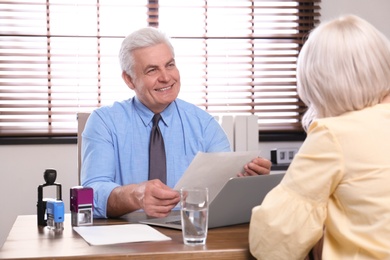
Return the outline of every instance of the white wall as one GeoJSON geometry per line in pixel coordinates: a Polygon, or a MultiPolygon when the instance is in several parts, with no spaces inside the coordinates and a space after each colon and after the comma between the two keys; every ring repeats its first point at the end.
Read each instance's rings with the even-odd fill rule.
{"type": "Polygon", "coordinates": [[[390,25],[389,27],[390,18],[389,14],[390,8],[390,0],[322,0],[321,7],[322,8],[321,13],[322,21],[331,19],[343,14],[353,14],[357,15],[373,24],[377,28],[389,38],[390,38],[390,25]]]}
{"type": "MultiPolygon", "coordinates": [[[[0,145],[0,209],[1,213],[0,230],[0,246],[2,246],[15,220],[17,215],[26,214],[36,214],[37,192],[37,187],[44,183],[43,174],[44,170],[48,168],[53,168],[57,170],[57,182],[62,183],[62,195],[65,205],[66,211],[69,212],[69,188],[78,184],[77,169],[77,147],[74,143],[73,145],[0,145]]],[[[390,16],[386,15],[390,8],[390,0],[322,0],[322,20],[330,19],[341,14],[352,13],[359,15],[372,23],[390,38],[390,16]]],[[[262,152],[262,156],[269,158],[269,150],[277,147],[284,148],[297,147],[301,143],[260,143],[259,148],[262,152]]]]}
{"type": "MultiPolygon", "coordinates": [[[[69,212],[69,191],[71,187],[78,184],[77,167],[77,146],[75,145],[0,145],[0,175],[1,179],[0,186],[0,210],[1,214],[0,229],[0,246],[2,246],[17,216],[25,214],[36,214],[37,196],[37,190],[38,186],[45,183],[43,176],[45,169],[49,168],[53,168],[57,170],[57,177],[56,181],[62,185],[62,197],[67,212],[69,212]]],[[[43,188],[44,197],[55,198],[55,186],[43,188]]]]}

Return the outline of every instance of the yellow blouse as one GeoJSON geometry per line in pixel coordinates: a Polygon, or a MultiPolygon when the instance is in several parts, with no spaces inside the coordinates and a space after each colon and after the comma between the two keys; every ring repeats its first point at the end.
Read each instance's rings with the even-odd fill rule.
{"type": "Polygon", "coordinates": [[[261,206],[255,207],[252,212],[249,239],[251,252],[257,259],[303,259],[322,236],[324,226],[326,230],[324,236],[323,259],[390,259],[390,104],[380,104],[358,111],[350,112],[337,117],[315,120],[309,129],[307,137],[290,166],[282,182],[267,195],[261,206]]]}

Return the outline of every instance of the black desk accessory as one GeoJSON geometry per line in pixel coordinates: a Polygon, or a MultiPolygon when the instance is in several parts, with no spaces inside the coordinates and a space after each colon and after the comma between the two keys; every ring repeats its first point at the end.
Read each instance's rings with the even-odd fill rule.
{"type": "Polygon", "coordinates": [[[61,184],[54,182],[56,181],[57,173],[55,169],[46,169],[44,173],[44,177],[45,183],[41,185],[38,186],[38,192],[37,213],[37,222],[38,226],[47,226],[47,218],[45,218],[46,209],[47,205],[47,199],[43,199],[43,188],[45,187],[52,186],[56,186],[56,199],[60,201],[62,200],[62,189],[61,184]]]}

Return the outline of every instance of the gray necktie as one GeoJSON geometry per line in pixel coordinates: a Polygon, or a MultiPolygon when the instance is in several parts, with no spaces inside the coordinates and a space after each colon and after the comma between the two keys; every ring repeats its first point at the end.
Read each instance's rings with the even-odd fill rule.
{"type": "Polygon", "coordinates": [[[153,122],[150,139],[149,158],[149,180],[154,179],[159,179],[166,184],[166,156],[165,151],[164,142],[158,123],[161,118],[161,114],[155,114],[152,120],[153,122]]]}

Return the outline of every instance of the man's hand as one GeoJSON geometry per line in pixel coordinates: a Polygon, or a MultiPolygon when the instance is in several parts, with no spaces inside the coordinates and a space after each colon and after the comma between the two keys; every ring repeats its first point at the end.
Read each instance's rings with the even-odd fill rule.
{"type": "Polygon", "coordinates": [[[257,157],[250,162],[244,166],[244,173],[240,173],[236,175],[239,177],[248,176],[262,175],[266,175],[270,173],[270,171],[272,163],[268,160],[264,158],[258,157],[257,157]]]}
{"type": "Polygon", "coordinates": [[[135,191],[135,195],[139,201],[141,207],[145,212],[148,216],[157,217],[166,217],[171,211],[180,201],[180,192],[173,190],[164,184],[159,180],[155,179],[139,184],[135,191]]]}

